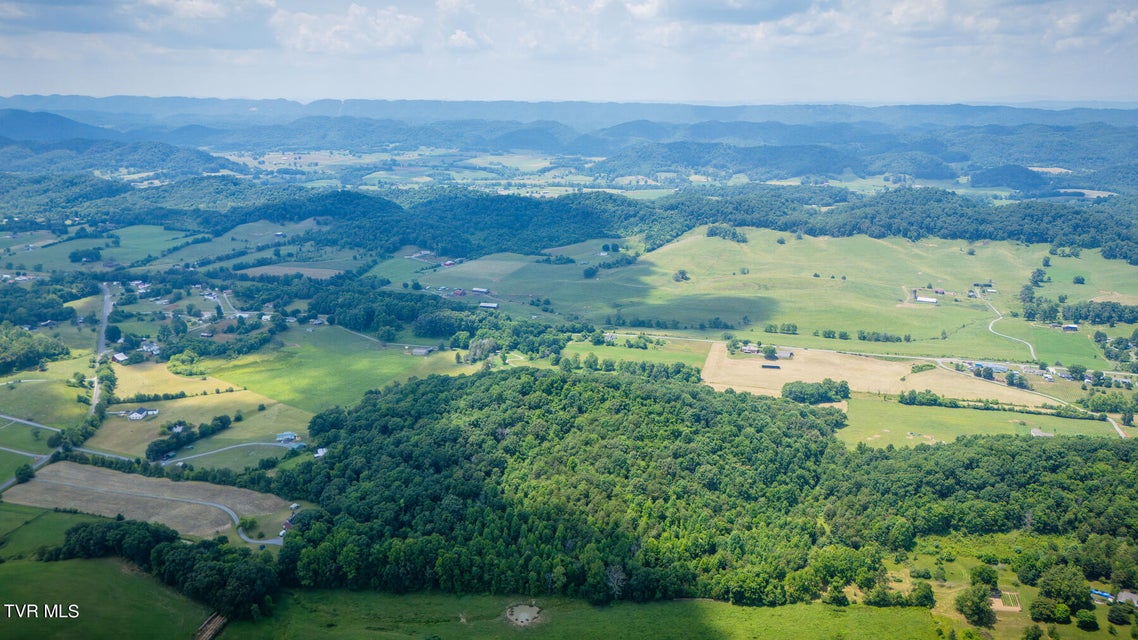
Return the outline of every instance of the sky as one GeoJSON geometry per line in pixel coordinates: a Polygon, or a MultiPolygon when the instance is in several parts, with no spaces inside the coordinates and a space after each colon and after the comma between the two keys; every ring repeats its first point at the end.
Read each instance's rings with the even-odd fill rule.
{"type": "Polygon", "coordinates": [[[433,0],[0,0],[0,95],[33,94],[131,95],[293,99],[305,102],[323,98],[655,102],[719,104],[853,103],[858,104],[939,103],[1138,102],[1138,4],[1131,0],[433,0]]]}

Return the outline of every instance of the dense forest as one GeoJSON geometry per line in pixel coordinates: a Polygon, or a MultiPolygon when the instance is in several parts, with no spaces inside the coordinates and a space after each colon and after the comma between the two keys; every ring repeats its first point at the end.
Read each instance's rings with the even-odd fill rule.
{"type": "MultiPolygon", "coordinates": [[[[1053,566],[1076,566],[1089,578],[1136,586],[1138,495],[1133,469],[1138,450],[1130,441],[974,437],[936,447],[849,450],[832,434],[846,423],[840,411],[742,393],[718,393],[695,383],[626,374],[514,369],[471,376],[429,378],[370,392],[357,407],[318,413],[309,429],[328,455],[270,475],[254,469],[228,481],[319,504],[296,518],[279,561],[281,583],[325,587],[572,595],[598,602],[701,596],[760,606],[812,600],[852,582],[866,591],[885,587],[882,557],[912,549],[918,536],[956,532],[974,534],[1023,530],[1099,541],[1093,549],[1078,547],[1035,559],[1025,581],[1053,566]]],[[[839,383],[810,390],[841,393],[839,383]]]]}

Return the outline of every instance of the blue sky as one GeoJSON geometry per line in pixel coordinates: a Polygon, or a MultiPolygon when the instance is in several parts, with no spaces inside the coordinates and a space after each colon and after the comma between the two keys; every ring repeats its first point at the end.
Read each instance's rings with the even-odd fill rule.
{"type": "Polygon", "coordinates": [[[445,0],[371,2],[366,0],[0,0],[0,95],[39,93],[313,99],[326,98],[642,101],[748,104],[819,102],[888,103],[988,103],[1138,101],[1138,6],[1131,0],[445,0]]]}

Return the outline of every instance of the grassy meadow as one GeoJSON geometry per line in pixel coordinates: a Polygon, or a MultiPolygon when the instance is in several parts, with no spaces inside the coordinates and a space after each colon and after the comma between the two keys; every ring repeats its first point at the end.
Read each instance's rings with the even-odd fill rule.
{"type": "Polygon", "coordinates": [[[14,477],[17,468],[25,464],[30,464],[34,461],[32,457],[19,454],[7,451],[0,450],[0,483],[14,477]]]}
{"type": "Polygon", "coordinates": [[[908,406],[898,403],[895,397],[883,398],[875,395],[857,394],[848,401],[848,426],[837,433],[838,437],[852,447],[862,441],[873,447],[898,446],[911,446],[922,443],[931,444],[954,441],[958,436],[978,434],[1000,434],[1030,436],[1034,428],[1059,437],[1068,436],[1119,437],[1109,423],[1090,420],[1077,420],[1048,416],[999,411],[908,406]]]}
{"type": "Polygon", "coordinates": [[[46,454],[51,452],[51,448],[46,443],[51,434],[49,430],[43,429],[20,423],[7,421],[0,419],[0,446],[38,454],[46,454]]]}
{"type": "Polygon", "coordinates": [[[63,604],[65,612],[70,604],[78,607],[78,618],[28,619],[5,618],[0,625],[0,635],[9,640],[77,639],[86,640],[106,639],[111,640],[166,638],[188,638],[209,615],[207,609],[172,590],[124,561],[113,559],[97,559],[43,563],[25,560],[0,563],[0,600],[9,603],[63,604]]]}
{"type": "Polygon", "coordinates": [[[77,403],[77,395],[90,393],[90,391],[69,386],[65,382],[76,371],[80,371],[85,375],[93,375],[93,370],[88,368],[86,359],[79,361],[73,360],[50,363],[47,371],[25,371],[0,378],[0,413],[50,426],[62,428],[76,424],[87,416],[89,405],[77,403]]]}
{"type": "MultiPolygon", "coordinates": [[[[989,333],[987,324],[996,316],[984,302],[966,297],[973,282],[992,281],[997,292],[989,295],[992,304],[1006,314],[1020,305],[1015,295],[1047,254],[1047,246],[1001,242],[967,243],[936,239],[911,242],[901,239],[802,237],[766,230],[744,229],[750,242],[742,244],[704,236],[702,227],[624,268],[601,271],[595,279],[585,280],[581,274],[586,265],[610,258],[599,255],[602,239],[547,251],[576,258],[572,265],[539,264],[530,256],[496,254],[418,277],[424,285],[491,289],[493,298],[514,311],[534,309],[526,304],[532,297],[550,298],[559,315],[605,324],[617,320],[649,320],[693,328],[718,318],[734,326],[735,335],[757,341],[813,347],[932,356],[953,356],[1026,361],[1031,357],[1026,346],[989,333]],[[856,334],[859,329],[913,336],[909,343],[876,343],[827,339],[811,335],[828,329],[856,334]],[[797,336],[764,333],[767,324],[797,323],[797,336]],[[910,302],[913,288],[940,301],[936,306],[910,302]],[[674,281],[673,275],[686,270],[690,280],[674,281]],[[935,294],[929,287],[945,289],[946,294],[935,294]]],[[[1138,295],[1134,267],[1089,251],[1080,258],[1051,257],[1051,272],[1076,271],[1094,275],[1095,286],[1064,284],[1056,278],[1041,289],[1041,296],[1067,292],[1071,301],[1109,294],[1138,295]]],[[[1036,342],[1037,359],[1094,362],[1095,350],[1084,335],[1067,334],[1009,317],[996,324],[997,331],[1036,342]]],[[[722,330],[691,330],[689,334],[716,338],[722,330]]]]}
{"type": "Polygon", "coordinates": [[[189,637],[210,613],[207,609],[170,589],[126,562],[116,559],[83,560],[43,563],[31,559],[38,547],[62,544],[66,530],[77,524],[102,519],[91,515],[59,512],[35,507],[0,503],[0,578],[0,603],[47,604],[78,605],[78,618],[38,619],[18,619],[13,615],[0,618],[0,636],[7,640],[57,638],[128,640],[134,638],[189,637]]]}
{"type": "Polygon", "coordinates": [[[385,347],[377,342],[336,327],[325,326],[312,328],[294,328],[281,336],[285,346],[270,348],[230,361],[211,362],[211,375],[236,386],[241,386],[278,401],[312,413],[335,406],[348,406],[356,403],[367,390],[379,388],[391,382],[414,376],[467,371],[472,368],[456,366],[452,352],[437,352],[425,357],[411,356],[405,348],[385,347]]]}
{"type": "Polygon", "coordinates": [[[861,606],[838,609],[818,603],[771,608],[751,608],[704,600],[683,600],[645,604],[621,604],[600,608],[576,600],[501,596],[455,596],[436,594],[395,595],[344,591],[289,591],[278,602],[274,616],[257,623],[242,621],[231,624],[224,637],[231,640],[310,638],[333,633],[342,638],[464,638],[472,640],[516,638],[582,640],[620,638],[630,640],[686,640],[694,638],[713,640],[740,640],[753,638],[819,640],[836,638],[875,640],[885,637],[919,640],[936,638],[936,624],[926,609],[877,609],[861,606]],[[506,620],[505,610],[513,604],[532,602],[542,608],[541,618],[523,629],[506,620]]]}

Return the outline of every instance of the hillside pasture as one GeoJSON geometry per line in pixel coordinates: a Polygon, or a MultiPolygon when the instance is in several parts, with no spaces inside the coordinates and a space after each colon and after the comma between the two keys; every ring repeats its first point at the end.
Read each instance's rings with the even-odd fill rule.
{"type": "Polygon", "coordinates": [[[163,638],[189,638],[210,613],[207,608],[183,596],[125,561],[109,558],[92,560],[74,560],[46,563],[25,560],[0,563],[0,599],[9,603],[40,603],[62,604],[65,612],[71,604],[78,607],[78,617],[18,619],[14,614],[0,625],[0,632],[8,640],[74,639],[79,640],[121,640],[163,638]]]}
{"type": "Polygon", "coordinates": [[[230,361],[218,361],[213,368],[213,375],[234,385],[245,386],[262,395],[309,412],[316,412],[335,406],[349,406],[356,403],[367,390],[379,388],[391,382],[414,376],[424,377],[432,373],[462,372],[470,369],[455,364],[453,352],[437,352],[425,357],[412,356],[404,347],[388,346],[332,325],[307,329],[294,329],[283,335],[284,346],[270,348],[230,361]]]}
{"type": "Polygon", "coordinates": [[[950,442],[963,435],[993,434],[1031,436],[1034,431],[1060,436],[1119,437],[1109,423],[1092,420],[1078,420],[1002,411],[906,406],[897,402],[895,397],[859,395],[849,399],[847,410],[849,425],[837,433],[838,437],[852,447],[861,442],[876,447],[893,445],[897,447],[950,442]]]}
{"type": "Polygon", "coordinates": [[[837,636],[849,640],[878,640],[885,637],[923,640],[936,638],[936,624],[927,610],[912,608],[879,609],[857,605],[839,609],[819,604],[772,607],[743,607],[715,601],[691,599],[643,604],[622,603],[598,608],[577,600],[510,596],[458,596],[438,594],[395,595],[365,592],[291,590],[280,598],[273,616],[255,624],[243,620],[229,625],[225,638],[252,640],[288,637],[320,637],[333,625],[339,638],[464,638],[472,640],[524,637],[536,640],[608,640],[615,637],[630,640],[686,640],[690,638],[800,640],[831,640],[837,636]],[[506,618],[506,609],[519,604],[534,605],[541,610],[536,620],[522,628],[506,618]]]}
{"type": "MultiPolygon", "coordinates": [[[[633,266],[602,270],[590,281],[581,274],[587,265],[611,258],[601,255],[602,239],[546,251],[573,257],[578,263],[567,265],[540,264],[533,257],[510,254],[492,255],[420,278],[424,284],[466,288],[485,285],[500,299],[526,303],[531,296],[551,299],[560,315],[604,324],[624,322],[630,330],[636,320],[673,327],[689,327],[688,334],[711,338],[722,330],[710,328],[717,316],[740,337],[755,341],[784,340],[799,346],[852,349],[914,355],[970,357],[1022,361],[1032,359],[1025,345],[989,333],[987,326],[996,315],[983,302],[966,296],[973,283],[992,281],[997,292],[986,295],[1005,313],[1018,308],[1017,291],[1048,254],[1047,246],[997,242],[969,243],[931,238],[915,242],[900,239],[806,237],[766,230],[743,228],[750,241],[744,244],[706,237],[702,227],[657,250],[644,255],[633,266]],[[911,342],[867,343],[830,340],[811,334],[829,329],[857,334],[858,330],[889,332],[898,336],[911,335],[911,342]],[[798,335],[778,338],[763,331],[766,324],[796,323],[798,335]],[[936,305],[910,303],[914,288],[921,295],[939,298],[936,305]],[[690,280],[675,281],[674,274],[686,270],[690,280]]],[[[1137,269],[1120,261],[1105,261],[1097,251],[1086,251],[1080,259],[1051,256],[1054,271],[1075,267],[1102,280],[1095,287],[1071,292],[1071,302],[1092,297],[1101,289],[1126,293],[1135,288],[1137,269]]],[[[1041,333],[1036,358],[1051,360],[1089,355],[1080,336],[1041,333]]],[[[1009,317],[998,324],[998,331],[1018,336],[1006,328],[1025,322],[1009,317]]],[[[1044,296],[1060,286],[1057,280],[1042,289],[1044,296]]]]}
{"type": "Polygon", "coordinates": [[[30,506],[6,503],[0,503],[0,559],[7,561],[18,559],[31,558],[38,549],[44,546],[58,545],[63,543],[66,530],[79,523],[96,521],[101,518],[92,515],[54,511],[30,506]]]}
{"type": "Polygon", "coordinates": [[[271,265],[246,269],[240,272],[255,277],[262,275],[278,276],[283,275],[299,274],[309,278],[318,279],[327,279],[339,274],[343,270],[309,266],[305,263],[280,263],[282,264],[271,265]]]}
{"type": "MultiPolygon", "coordinates": [[[[281,458],[288,450],[282,447],[267,445],[259,445],[243,446],[207,454],[201,457],[195,457],[187,462],[197,468],[224,468],[239,472],[249,467],[257,468],[260,461],[267,458],[281,458]]],[[[312,453],[308,451],[301,454],[301,458],[306,456],[311,457],[312,453]]],[[[189,453],[201,453],[195,449],[194,451],[189,453]]]]}
{"type": "MultiPolygon", "coordinates": [[[[280,224],[264,221],[260,221],[240,225],[206,243],[189,245],[153,262],[150,266],[157,268],[196,262],[204,258],[212,258],[243,249],[251,249],[258,245],[272,244],[283,239],[275,233],[284,233],[286,237],[303,233],[313,228],[317,225],[312,218],[295,223],[280,224]]],[[[238,260],[250,260],[251,256],[246,256],[238,260]]]]}
{"type": "Polygon", "coordinates": [[[49,454],[52,449],[46,443],[52,432],[48,430],[16,422],[0,419],[0,447],[4,447],[39,454],[49,454]]]}
{"type": "Polygon", "coordinates": [[[6,502],[46,508],[73,509],[108,517],[120,514],[129,519],[162,523],[184,534],[204,537],[226,532],[233,528],[232,518],[221,509],[201,503],[212,503],[226,506],[241,516],[254,516],[287,512],[287,503],[279,497],[248,490],[199,482],[176,482],[163,478],[152,478],[68,462],[59,462],[42,468],[32,481],[9,489],[4,495],[6,502]]]}
{"type": "Polygon", "coordinates": [[[603,345],[594,345],[588,342],[570,342],[562,352],[563,356],[579,355],[583,359],[590,353],[595,354],[600,360],[611,359],[615,361],[642,361],[660,363],[680,362],[693,366],[702,368],[706,361],[712,342],[666,338],[663,345],[653,345],[647,350],[626,347],[622,342],[626,339],[636,340],[635,334],[619,334],[615,344],[603,345]]]}
{"type": "MultiPolygon", "coordinates": [[[[194,453],[202,453],[244,442],[273,442],[275,434],[285,431],[293,431],[305,436],[311,413],[275,401],[252,391],[237,390],[233,392],[191,397],[175,400],[145,403],[146,407],[160,411],[157,416],[144,420],[132,421],[124,416],[109,415],[101,428],[87,443],[90,448],[135,457],[144,456],[148,444],[160,437],[159,429],[162,424],[181,421],[195,426],[220,415],[233,416],[240,413],[244,419],[232,423],[230,428],[215,435],[194,443],[194,453]],[[260,405],[265,405],[265,411],[257,410],[260,405]]],[[[112,406],[115,411],[134,409],[135,404],[112,406]]]]}
{"type": "Polygon", "coordinates": [[[78,369],[87,375],[93,375],[93,370],[85,368],[79,369],[77,361],[62,361],[49,364],[48,371],[22,372],[0,379],[0,413],[58,428],[72,426],[85,418],[89,409],[88,405],[77,402],[77,396],[90,391],[68,386],[63,381],[78,369]]]}
{"type": "Polygon", "coordinates": [[[135,225],[115,230],[114,234],[120,238],[119,246],[113,246],[102,251],[104,259],[126,265],[149,256],[156,256],[172,247],[202,234],[167,230],[159,226],[147,225],[135,225]]]}
{"type": "Polygon", "coordinates": [[[20,454],[4,450],[0,450],[0,482],[3,482],[15,476],[16,469],[22,465],[27,464],[31,464],[35,461],[33,457],[20,454]]]}

